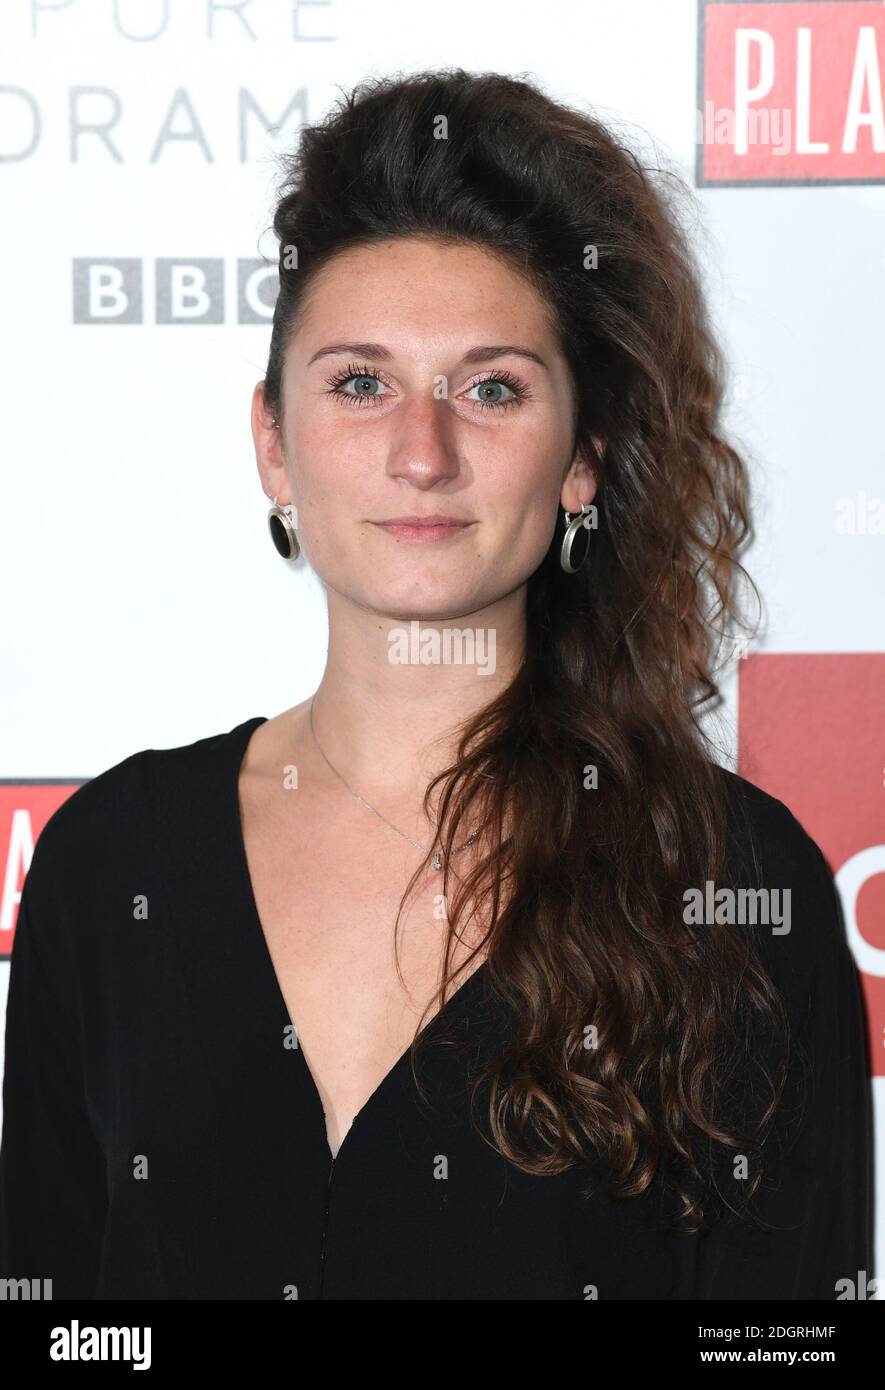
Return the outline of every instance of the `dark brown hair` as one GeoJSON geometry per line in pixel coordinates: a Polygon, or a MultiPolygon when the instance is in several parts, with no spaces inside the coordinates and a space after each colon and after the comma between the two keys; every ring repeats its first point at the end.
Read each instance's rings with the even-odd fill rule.
{"type": "MultiPolygon", "coordinates": [[[[786,1057],[770,1077],[758,1059],[774,1058],[788,1041],[786,1015],[750,935],[726,927],[686,925],[683,892],[725,872],[728,793],[697,714],[719,696],[715,660],[740,617],[741,552],[750,535],[746,465],[718,429],[725,367],[708,323],[699,279],[675,205],[681,181],[645,167],[628,145],[597,119],[552,101],[529,80],[452,69],[364,82],[285,155],[273,225],[280,242],[280,284],[265,382],[266,402],[281,419],[283,356],[314,273],[340,250],[394,236],[423,236],[479,244],[531,280],[548,303],[570,366],[578,404],[574,438],[599,465],[598,522],[583,569],[567,576],[558,563],[561,530],[528,585],[526,660],[508,688],[461,729],[457,759],[428,786],[425,811],[439,786],[437,845],[449,856],[464,823],[484,826],[483,854],[448,903],[449,929],[441,1003],[452,980],[451,951],[466,907],[485,913],[489,980],[513,1009],[513,1035],[477,1084],[487,1086],[490,1143],[526,1171],[552,1175],[580,1162],[602,1162],[617,1198],[641,1194],[665,1171],[687,1229],[704,1229],[727,1201],[716,1179],[713,1151],[754,1155],[747,1205],[761,1182],[764,1139],[785,1083],[786,1057]],[[739,1085],[740,1063],[753,1057],[754,1085],[739,1085]],[[584,789],[587,766],[597,768],[598,787],[584,789]],[[584,1045],[588,1024],[598,1029],[598,1046],[584,1045]],[[297,248],[297,270],[285,264],[291,247],[297,248]],[[590,435],[606,441],[600,461],[590,435]]],[[[401,908],[427,865],[426,859],[406,889],[401,908]]]]}

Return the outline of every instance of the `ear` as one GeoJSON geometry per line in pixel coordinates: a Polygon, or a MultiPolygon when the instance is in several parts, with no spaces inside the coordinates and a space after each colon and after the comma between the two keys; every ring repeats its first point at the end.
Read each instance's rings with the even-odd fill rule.
{"type": "Polygon", "coordinates": [[[601,479],[603,462],[605,451],[605,442],[596,436],[591,436],[594,453],[579,449],[575,453],[562,484],[561,501],[563,508],[571,514],[577,514],[583,505],[591,504],[595,496],[601,479]]]}
{"type": "Polygon", "coordinates": [[[258,469],[264,493],[271,500],[277,496],[279,505],[285,505],[290,499],[287,495],[289,484],[283,448],[282,429],[274,424],[274,416],[266,402],[263,380],[257,383],[253,391],[251,415],[251,425],[258,469]]]}

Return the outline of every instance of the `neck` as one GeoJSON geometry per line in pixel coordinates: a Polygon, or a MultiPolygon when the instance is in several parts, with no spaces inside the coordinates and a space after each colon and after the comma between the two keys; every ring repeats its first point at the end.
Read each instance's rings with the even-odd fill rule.
{"type": "Polygon", "coordinates": [[[329,644],[326,668],[314,697],[313,718],[316,738],[333,766],[367,799],[400,800],[408,804],[418,803],[430,779],[454,758],[460,726],[496,698],[517,673],[525,653],[525,588],[521,589],[492,605],[462,617],[425,619],[393,618],[363,609],[329,590],[329,644]]]}

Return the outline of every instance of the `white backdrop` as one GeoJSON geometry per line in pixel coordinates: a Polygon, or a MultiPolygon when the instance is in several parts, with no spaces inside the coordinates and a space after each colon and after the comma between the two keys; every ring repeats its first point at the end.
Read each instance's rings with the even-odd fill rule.
{"type": "MultiPolygon", "coordinates": [[[[90,777],[140,748],[179,745],[294,705],[316,688],[325,657],[325,610],[317,580],[282,563],[270,544],[249,426],[250,397],[266,363],[272,294],[250,323],[238,322],[237,265],[276,253],[271,233],[273,149],[291,145],[302,121],[318,119],[338,94],[366,76],[449,64],[530,76],[555,97],[606,118],[696,182],[699,8],[692,0],[562,0],[500,4],[261,0],[236,5],[205,0],[4,0],[0,12],[0,182],[2,186],[2,505],[0,516],[6,670],[0,686],[0,778],[90,777]],[[143,280],[143,301],[127,321],[76,322],[89,297],[75,292],[75,261],[125,262],[143,280]],[[225,297],[213,296],[213,322],[156,322],[169,298],[162,290],[162,259],[213,264],[225,297]]],[[[726,426],[754,468],[758,539],[746,562],[768,604],[763,652],[885,652],[885,534],[842,534],[833,522],[838,499],[885,494],[882,418],[885,304],[885,148],[877,175],[856,183],[699,187],[696,235],[713,314],[734,372],[726,426]]],[[[874,1078],[879,1130],[885,1108],[885,1079],[874,1078]]],[[[737,682],[726,684],[733,742],[737,682]]],[[[0,1008],[4,1007],[9,965],[0,963],[0,1008]]],[[[885,1249],[885,1220],[879,1222],[879,1269],[885,1249]]],[[[855,6],[861,22],[882,6],[855,6]]],[[[885,963],[885,931],[874,944],[885,963]]]]}

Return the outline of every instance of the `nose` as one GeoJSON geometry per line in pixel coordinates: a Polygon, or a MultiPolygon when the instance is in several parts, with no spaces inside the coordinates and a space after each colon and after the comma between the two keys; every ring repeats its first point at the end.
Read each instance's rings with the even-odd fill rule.
{"type": "Polygon", "coordinates": [[[445,399],[436,399],[431,389],[415,395],[391,415],[391,436],[386,470],[389,477],[403,478],[421,490],[428,490],[440,483],[457,477],[461,467],[451,420],[445,399]]]}

